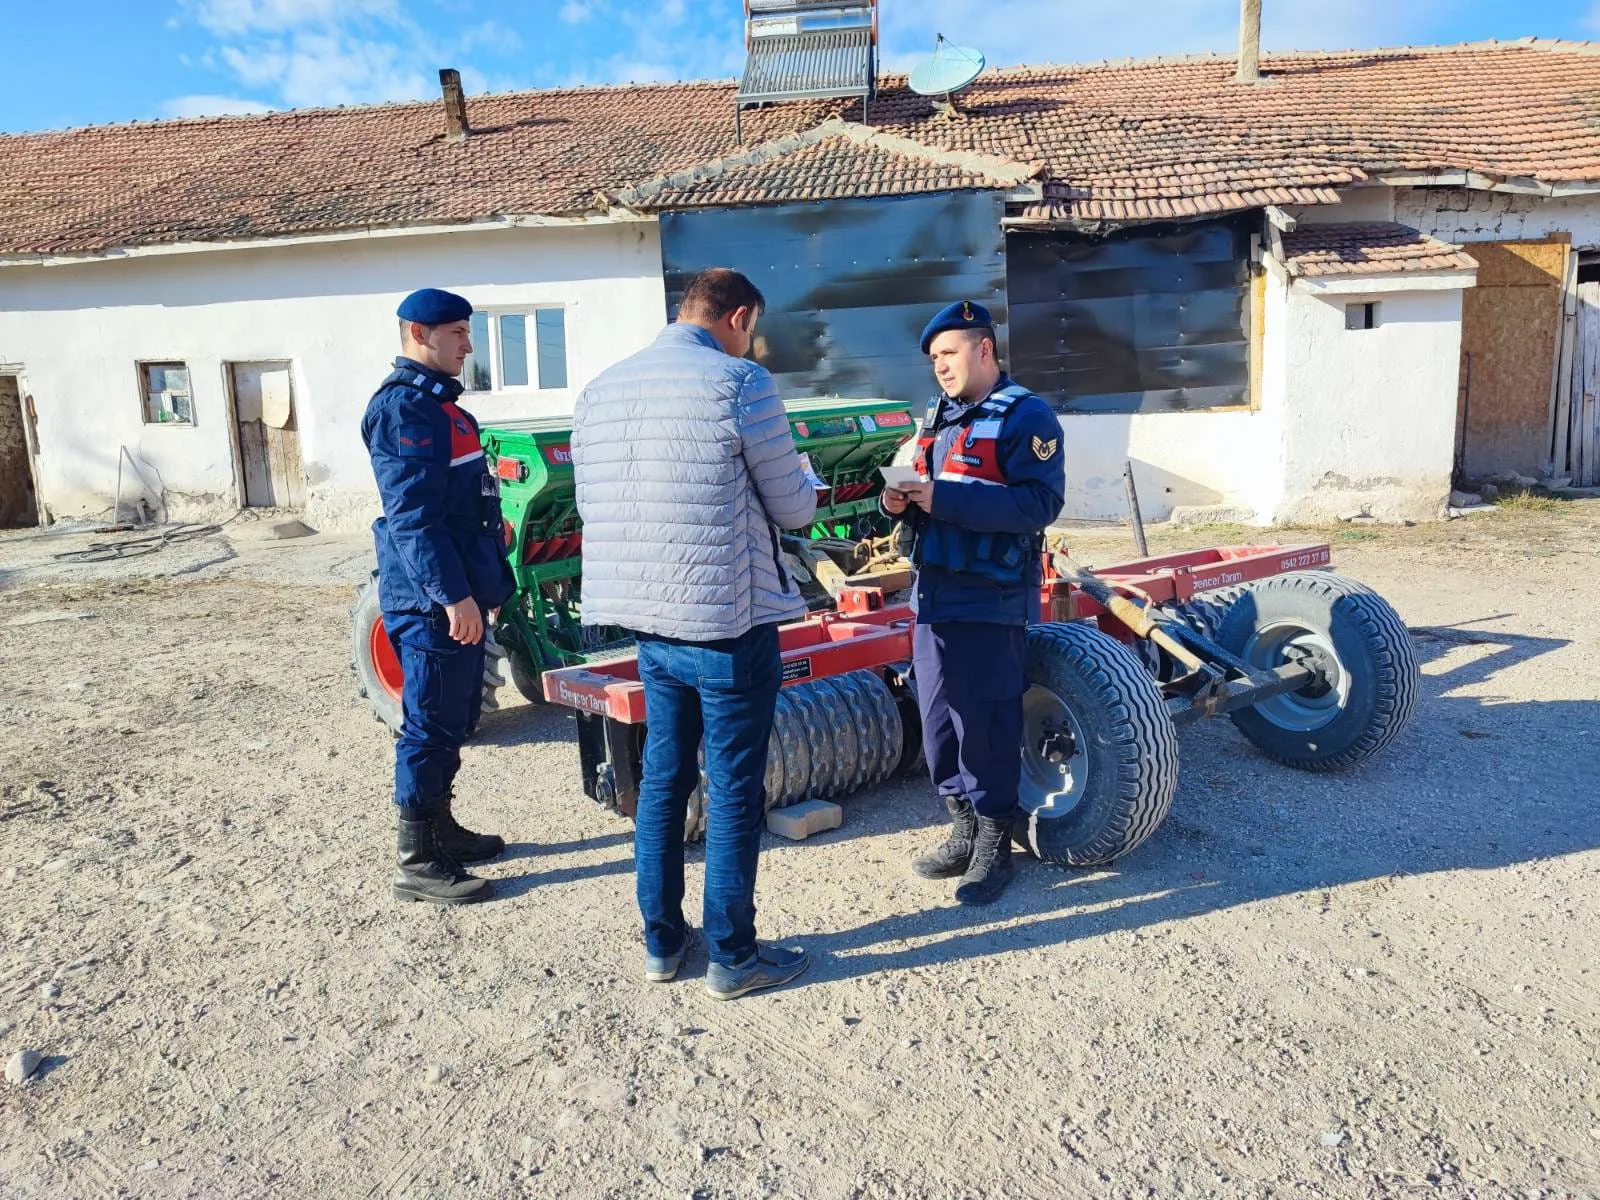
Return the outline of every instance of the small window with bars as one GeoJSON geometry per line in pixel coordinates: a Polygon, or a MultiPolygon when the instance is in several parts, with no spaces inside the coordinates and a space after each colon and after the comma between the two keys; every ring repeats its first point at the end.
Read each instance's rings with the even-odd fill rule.
{"type": "Polygon", "coordinates": [[[476,393],[533,390],[556,390],[568,387],[568,378],[564,307],[540,307],[536,308],[494,308],[474,312],[470,320],[470,336],[474,349],[464,365],[462,381],[466,391],[476,393]]]}

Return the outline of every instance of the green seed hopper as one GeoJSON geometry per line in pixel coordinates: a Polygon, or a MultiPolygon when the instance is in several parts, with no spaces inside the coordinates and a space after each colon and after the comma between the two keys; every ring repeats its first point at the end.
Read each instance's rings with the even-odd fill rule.
{"type": "MultiPolygon", "coordinates": [[[[496,635],[507,652],[513,683],[529,698],[542,698],[539,676],[544,670],[578,663],[627,642],[623,631],[583,627],[580,621],[581,524],[576,503],[568,417],[502,421],[482,428],[483,445],[498,479],[518,592],[501,613],[496,635]]],[[[881,480],[878,470],[915,431],[910,405],[885,401],[824,398],[793,401],[788,406],[793,440],[819,484],[817,518],[810,532],[812,537],[861,537],[885,528],[877,509],[881,480]]]]}

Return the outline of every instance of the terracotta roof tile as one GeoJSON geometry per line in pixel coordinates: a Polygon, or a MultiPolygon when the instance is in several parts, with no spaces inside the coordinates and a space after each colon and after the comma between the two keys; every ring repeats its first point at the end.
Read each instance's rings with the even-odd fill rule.
{"type": "Polygon", "coordinates": [[[1309,276],[1356,275],[1448,270],[1469,270],[1477,267],[1476,261],[1458,247],[1397,223],[1355,223],[1320,225],[1302,225],[1294,232],[1283,235],[1284,260],[1291,274],[1309,276]]]}
{"type": "Polygon", "coordinates": [[[663,179],[735,156],[731,82],[542,91],[470,98],[472,136],[448,143],[439,102],[114,126],[0,137],[0,255],[94,253],[127,246],[272,237],[386,226],[470,222],[510,215],[579,215],[652,184],[659,203],[750,203],[805,196],[891,194],[993,184],[993,165],[961,166],[961,154],[1006,164],[1044,184],[1042,199],[1021,215],[1034,220],[1105,221],[1193,216],[1277,203],[1329,202],[1335,188],[1390,171],[1463,171],[1543,181],[1600,180],[1600,53],[1584,44],[1514,44],[1268,56],[1263,85],[1235,84],[1231,59],[1209,58],[991,71],[963,94],[953,115],[887,77],[869,115],[881,135],[925,149],[848,146],[814,136],[822,122],[861,116],[855,100],[778,105],[745,113],[747,142],[753,147],[811,133],[811,140],[762,165],[668,187],[663,179]]]}

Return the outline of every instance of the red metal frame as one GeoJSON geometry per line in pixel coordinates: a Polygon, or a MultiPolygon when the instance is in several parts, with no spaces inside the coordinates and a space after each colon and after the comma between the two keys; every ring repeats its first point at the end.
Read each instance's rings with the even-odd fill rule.
{"type": "MultiPolygon", "coordinates": [[[[784,685],[861,669],[877,669],[910,659],[914,613],[908,604],[885,605],[881,588],[845,589],[836,610],[810,616],[779,629],[784,685]]],[[[1210,548],[1138,560],[1095,570],[1093,575],[1109,583],[1137,589],[1159,606],[1185,602],[1199,592],[1241,584],[1287,572],[1328,566],[1332,558],[1328,544],[1210,548]]],[[[645,721],[644,693],[635,657],[626,657],[595,665],[553,669],[542,674],[546,701],[632,724],[645,721]]],[[[1047,556],[1041,598],[1043,619],[1053,621],[1095,618],[1111,634],[1131,640],[1135,635],[1089,597],[1056,576],[1047,556]]]]}

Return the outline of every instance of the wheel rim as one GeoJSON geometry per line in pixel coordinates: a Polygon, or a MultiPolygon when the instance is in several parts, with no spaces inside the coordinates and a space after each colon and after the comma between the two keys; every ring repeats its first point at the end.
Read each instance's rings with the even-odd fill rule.
{"type": "Polygon", "coordinates": [[[372,625],[369,635],[369,649],[375,675],[381,687],[392,698],[398,700],[403,696],[403,671],[388,636],[381,616],[372,625]]]}
{"type": "Polygon", "coordinates": [[[1065,703],[1050,689],[1034,684],[1023,697],[1023,723],[1022,768],[1019,801],[1025,811],[1045,819],[1059,817],[1075,808],[1086,790],[1088,774],[1087,740],[1079,723],[1065,703]],[[1058,762],[1051,760],[1046,750],[1061,751],[1063,734],[1070,738],[1072,753],[1058,762]]]}
{"type": "Polygon", "coordinates": [[[1253,708],[1267,721],[1287,731],[1312,732],[1324,728],[1340,715],[1348,700],[1350,678],[1328,637],[1322,633],[1291,622],[1276,622],[1264,626],[1254,632],[1243,649],[1242,657],[1254,668],[1269,670],[1310,656],[1323,671],[1324,678],[1296,692],[1283,694],[1258,703],[1253,708]]]}

